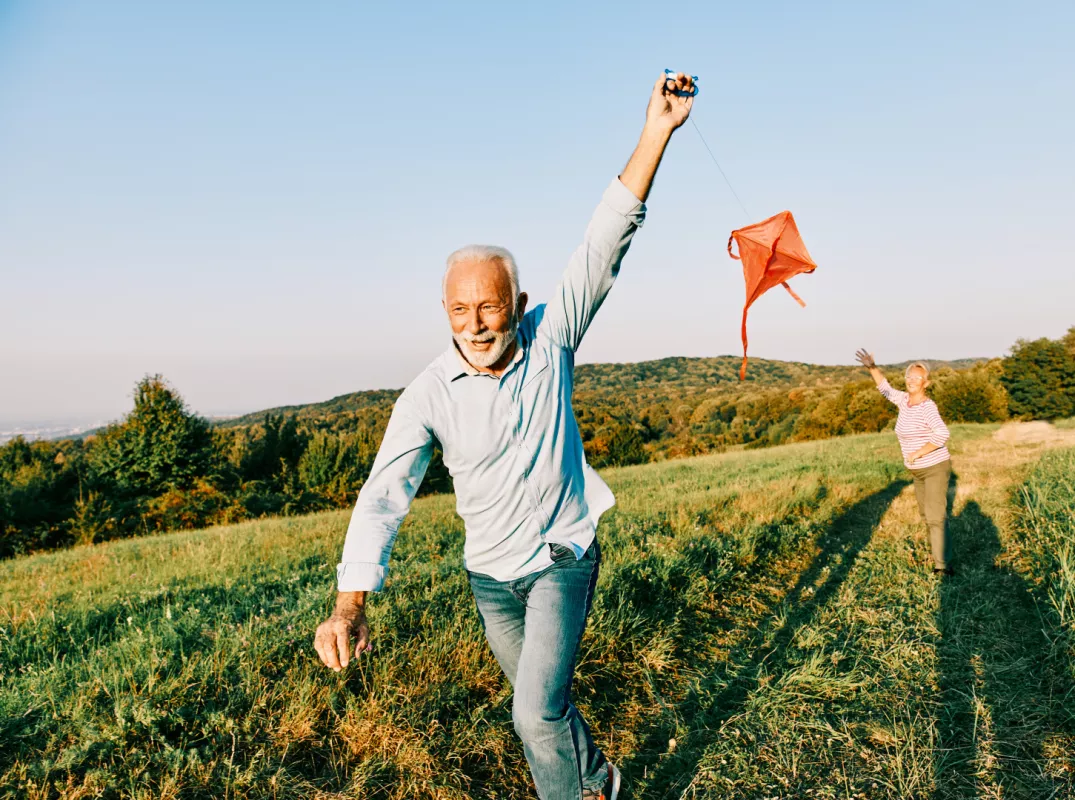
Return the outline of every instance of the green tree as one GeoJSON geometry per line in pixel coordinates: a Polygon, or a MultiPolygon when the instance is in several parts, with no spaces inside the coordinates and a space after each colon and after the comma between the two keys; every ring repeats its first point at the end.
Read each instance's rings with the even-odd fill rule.
{"type": "Polygon", "coordinates": [[[1025,418],[1054,419],[1075,415],[1075,358],[1062,341],[1056,341],[1042,338],[1034,341],[1019,340],[1003,363],[1001,381],[1009,395],[1009,408],[1012,415],[1025,418]]]}
{"type": "Polygon", "coordinates": [[[154,497],[170,489],[184,489],[208,473],[213,460],[212,441],[208,422],[190,412],[178,392],[159,375],[145,377],[136,385],[134,408],[121,423],[111,425],[93,441],[90,451],[91,466],[99,479],[127,497],[154,497]]]}
{"type": "Polygon", "coordinates": [[[877,389],[872,380],[867,380],[848,385],[841,389],[838,400],[846,415],[845,428],[840,432],[847,433],[879,432],[884,429],[889,420],[896,416],[897,410],[877,389]]]}
{"type": "Polygon", "coordinates": [[[70,521],[75,545],[86,545],[112,537],[117,528],[117,519],[108,500],[97,491],[91,491],[75,499],[72,517],[70,521]]]}
{"type": "Polygon", "coordinates": [[[956,372],[937,380],[932,393],[942,417],[949,422],[975,422],[979,423],[1003,420],[1008,416],[1008,395],[997,377],[986,370],[976,369],[956,372]]]}
{"type": "Polygon", "coordinates": [[[251,441],[241,460],[240,471],[244,480],[274,481],[279,484],[279,479],[284,473],[296,471],[307,444],[307,437],[299,430],[297,420],[293,417],[286,418],[282,415],[267,414],[261,428],[261,435],[251,441]]]}
{"type": "Polygon", "coordinates": [[[1064,337],[1062,337],[1061,341],[1071,356],[1075,359],[1075,326],[1071,326],[1068,330],[1064,337]]]}
{"type": "Polygon", "coordinates": [[[0,447],[0,557],[64,545],[70,541],[71,526],[69,517],[80,490],[83,448],[81,442],[73,441],[56,442],[42,441],[28,442],[18,437],[0,447]]]}
{"type": "Polygon", "coordinates": [[[648,460],[641,431],[636,427],[628,423],[618,423],[612,431],[608,441],[608,448],[607,463],[612,466],[621,466],[644,463],[648,460]]]}
{"type": "Polygon", "coordinates": [[[369,431],[361,428],[357,433],[341,436],[320,432],[314,434],[298,464],[298,477],[303,488],[339,505],[344,506],[353,503],[358,491],[368,476],[376,453],[376,445],[369,431]]]}

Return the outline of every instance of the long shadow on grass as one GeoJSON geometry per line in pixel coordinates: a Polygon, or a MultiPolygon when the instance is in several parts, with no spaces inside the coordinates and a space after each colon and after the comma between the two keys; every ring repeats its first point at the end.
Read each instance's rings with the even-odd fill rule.
{"type": "Polygon", "coordinates": [[[1043,772],[1043,741],[1050,733],[1071,736],[1070,719],[1063,714],[1063,699],[1071,689],[1063,673],[1050,657],[1050,648],[1029,587],[1021,576],[997,563],[1003,547],[994,521],[972,500],[949,524],[957,575],[941,584],[938,623],[941,635],[939,651],[940,678],[939,747],[934,760],[935,798],[1019,797],[1034,798],[1069,797],[1075,788],[1075,776],[1049,776],[1043,772]]]}
{"type": "Polygon", "coordinates": [[[678,795],[691,780],[711,740],[710,732],[715,732],[723,722],[740,711],[763,672],[779,671],[784,665],[787,649],[798,631],[808,624],[839,590],[891,504],[909,482],[901,478],[861,500],[833,519],[817,540],[821,550],[778,605],[767,610],[754,635],[733,651],[723,668],[710,676],[678,705],[678,717],[691,733],[674,754],[660,760],[672,731],[665,724],[650,733],[636,758],[624,764],[625,770],[635,782],[646,767],[650,776],[642,796],[656,798],[678,795]]]}

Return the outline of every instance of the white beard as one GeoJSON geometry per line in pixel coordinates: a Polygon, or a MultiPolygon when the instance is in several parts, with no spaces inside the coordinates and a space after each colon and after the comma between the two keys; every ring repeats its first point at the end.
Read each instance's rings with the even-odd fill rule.
{"type": "Polygon", "coordinates": [[[518,322],[514,321],[510,328],[504,332],[485,331],[481,334],[473,335],[465,332],[453,335],[454,340],[469,363],[476,367],[483,368],[489,368],[502,358],[516,338],[518,322]],[[475,350],[469,345],[473,342],[490,342],[494,343],[488,350],[482,351],[475,350]]]}

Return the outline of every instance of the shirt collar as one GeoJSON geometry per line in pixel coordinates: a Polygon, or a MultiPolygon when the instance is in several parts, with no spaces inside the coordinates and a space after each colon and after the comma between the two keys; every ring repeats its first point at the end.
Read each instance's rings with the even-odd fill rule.
{"type": "MultiPolygon", "coordinates": [[[[445,353],[446,365],[450,382],[462,377],[485,375],[491,377],[496,377],[478,370],[466,360],[455,341],[453,339],[450,350],[445,353]]],[[[521,335],[516,334],[516,349],[509,367],[514,365],[521,361],[524,355],[525,340],[521,335]]]]}

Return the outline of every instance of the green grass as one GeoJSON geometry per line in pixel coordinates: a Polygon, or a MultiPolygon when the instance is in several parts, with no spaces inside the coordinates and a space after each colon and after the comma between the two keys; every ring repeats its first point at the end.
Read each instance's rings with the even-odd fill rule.
{"type": "MultiPolygon", "coordinates": [[[[1024,484],[1018,497],[1019,527],[1024,536],[1024,548],[1030,558],[1029,569],[1042,602],[1047,630],[1054,645],[1054,657],[1068,668],[1075,679],[1075,449],[1050,452],[1045,455],[1024,484]]],[[[1075,714],[1075,695],[1071,695],[1070,706],[1075,714]]]]}
{"type": "MultiPolygon", "coordinates": [[[[996,426],[954,426],[954,457],[959,480],[952,513],[961,573],[943,584],[928,574],[928,549],[892,434],[870,435],[607,471],[619,503],[601,522],[604,559],[592,618],[579,661],[576,696],[599,742],[623,769],[634,797],[1072,797],[1075,737],[1067,705],[1075,675],[1039,665],[1060,663],[1041,619],[1043,585],[1034,560],[1040,543],[1014,524],[1009,498],[1045,445],[999,445],[988,436],[996,426]]],[[[313,630],[331,606],[335,566],[349,515],[337,512],[126,541],[0,563],[0,797],[377,797],[526,798],[529,782],[510,718],[510,693],[482,638],[461,565],[462,527],[449,496],[418,500],[400,535],[386,591],[373,599],[374,654],[342,675],[318,667],[311,645],[313,630]]]]}

